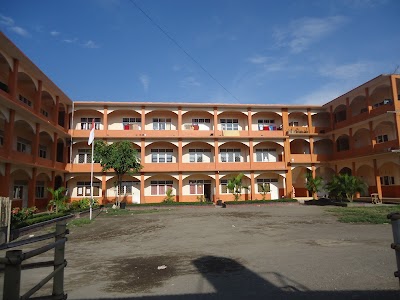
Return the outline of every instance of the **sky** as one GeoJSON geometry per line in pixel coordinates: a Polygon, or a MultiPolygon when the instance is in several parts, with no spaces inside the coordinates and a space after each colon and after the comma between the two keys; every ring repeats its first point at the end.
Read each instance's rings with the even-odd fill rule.
{"type": "Polygon", "coordinates": [[[400,0],[279,0],[97,0],[42,1],[14,0],[3,3],[0,9],[0,29],[12,41],[61,89],[74,101],[124,101],[267,104],[323,104],[381,74],[400,73],[400,47],[399,20],[400,0]]]}

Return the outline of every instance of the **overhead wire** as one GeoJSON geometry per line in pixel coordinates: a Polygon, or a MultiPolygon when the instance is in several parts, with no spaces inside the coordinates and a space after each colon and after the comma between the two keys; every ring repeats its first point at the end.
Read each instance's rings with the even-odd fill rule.
{"type": "Polygon", "coordinates": [[[174,44],[193,62],[199,67],[214,81],[224,90],[231,96],[240,104],[240,100],[231,92],[214,76],[196,59],[186,50],[182,47],[178,41],[174,38],[165,30],[147,13],[133,0],[129,0],[131,4],[132,4],[157,28],[174,44]]]}

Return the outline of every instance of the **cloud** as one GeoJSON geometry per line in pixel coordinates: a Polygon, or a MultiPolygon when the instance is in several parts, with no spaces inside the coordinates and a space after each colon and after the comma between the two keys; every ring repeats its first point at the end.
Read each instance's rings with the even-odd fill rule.
{"type": "Polygon", "coordinates": [[[101,47],[94,42],[95,41],[89,40],[87,41],[87,42],[83,44],[83,47],[93,49],[101,47]]]}
{"type": "Polygon", "coordinates": [[[343,85],[336,83],[329,83],[327,84],[322,86],[308,94],[302,96],[294,101],[299,104],[306,105],[322,105],[336,98],[344,93],[348,90],[343,85]]]}
{"type": "Polygon", "coordinates": [[[141,83],[143,87],[145,92],[147,92],[149,87],[150,81],[150,79],[148,75],[144,74],[143,74],[139,76],[139,80],[141,83]]]}
{"type": "Polygon", "coordinates": [[[292,53],[299,53],[307,49],[312,44],[333,32],[347,22],[347,18],[342,16],[331,16],[333,17],[321,18],[305,18],[294,20],[285,28],[274,29],[273,36],[276,42],[276,47],[281,48],[289,48],[292,53]]]}
{"type": "Polygon", "coordinates": [[[270,58],[266,56],[256,55],[251,57],[250,57],[246,59],[249,62],[255,64],[263,64],[267,62],[270,58]]]}
{"type": "Polygon", "coordinates": [[[388,3],[388,0],[343,0],[344,4],[353,8],[373,8],[388,3]]]}
{"type": "Polygon", "coordinates": [[[8,30],[24,37],[29,37],[30,35],[28,31],[21,27],[16,25],[14,20],[10,17],[4,16],[5,15],[0,15],[0,23],[5,26],[6,26],[8,30]]]}
{"type": "Polygon", "coordinates": [[[370,73],[373,68],[373,64],[365,62],[358,62],[358,63],[339,65],[338,66],[328,65],[320,68],[319,73],[323,76],[336,79],[348,80],[349,79],[357,79],[366,74],[366,73],[370,73]]]}
{"type": "Polygon", "coordinates": [[[52,36],[58,36],[60,33],[61,32],[55,31],[51,31],[50,34],[52,36]]]}
{"type": "Polygon", "coordinates": [[[180,86],[184,88],[192,87],[201,86],[201,83],[198,81],[192,76],[188,76],[180,81],[180,86]]]}
{"type": "Polygon", "coordinates": [[[68,43],[75,43],[79,40],[76,38],[72,38],[74,39],[66,39],[62,40],[63,42],[68,43]]]}

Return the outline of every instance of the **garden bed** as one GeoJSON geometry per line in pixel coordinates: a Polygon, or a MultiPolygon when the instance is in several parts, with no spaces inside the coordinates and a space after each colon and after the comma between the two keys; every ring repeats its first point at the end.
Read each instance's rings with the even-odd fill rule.
{"type": "Polygon", "coordinates": [[[347,207],[349,203],[345,202],[340,202],[332,199],[326,198],[321,198],[317,200],[310,200],[304,201],[304,205],[308,205],[325,206],[334,206],[347,207]]]}
{"type": "Polygon", "coordinates": [[[285,203],[297,203],[299,202],[295,199],[289,199],[283,198],[285,199],[269,200],[255,200],[237,201],[225,201],[224,203],[228,205],[235,205],[254,204],[266,204],[285,203]]]}

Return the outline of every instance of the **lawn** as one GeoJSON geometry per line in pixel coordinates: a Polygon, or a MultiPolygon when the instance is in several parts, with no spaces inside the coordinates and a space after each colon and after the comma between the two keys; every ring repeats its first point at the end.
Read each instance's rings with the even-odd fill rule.
{"type": "Polygon", "coordinates": [[[326,211],[332,213],[338,217],[338,221],[345,223],[364,223],[381,224],[390,223],[390,221],[387,217],[388,213],[400,211],[400,205],[391,206],[387,205],[382,206],[366,207],[338,207],[326,209],[326,211]]]}

